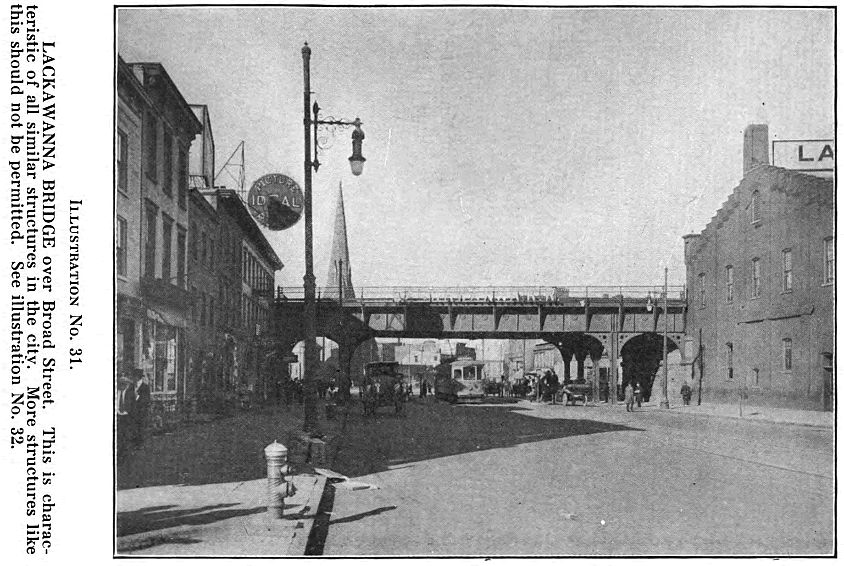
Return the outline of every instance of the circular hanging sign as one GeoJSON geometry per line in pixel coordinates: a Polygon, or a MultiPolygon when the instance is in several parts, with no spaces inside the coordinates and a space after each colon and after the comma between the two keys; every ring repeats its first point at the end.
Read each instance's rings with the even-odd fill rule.
{"type": "Polygon", "coordinates": [[[294,180],[282,174],[267,174],[256,180],[249,191],[248,204],[253,216],[267,229],[277,231],[289,228],[296,224],[302,216],[304,199],[302,190],[294,180]]]}

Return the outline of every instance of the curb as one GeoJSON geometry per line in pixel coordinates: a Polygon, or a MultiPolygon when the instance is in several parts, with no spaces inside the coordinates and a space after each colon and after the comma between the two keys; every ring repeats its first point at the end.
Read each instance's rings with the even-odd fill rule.
{"type": "Polygon", "coordinates": [[[782,420],[778,420],[774,417],[762,416],[755,416],[751,417],[728,414],[722,414],[706,412],[690,411],[682,411],[674,409],[664,409],[657,407],[653,409],[663,412],[673,412],[676,414],[682,414],[693,415],[717,418],[724,418],[738,420],[745,422],[751,422],[797,426],[827,429],[831,430],[835,428],[835,424],[816,423],[782,420]]]}
{"type": "Polygon", "coordinates": [[[304,556],[309,538],[317,515],[319,505],[325,489],[326,481],[325,477],[317,475],[314,486],[303,509],[308,509],[307,513],[301,521],[303,527],[294,529],[293,538],[288,547],[287,556],[304,556]]]}
{"type": "MultiPolygon", "coordinates": [[[[285,516],[287,523],[267,532],[264,520],[264,513],[256,515],[253,519],[257,525],[255,533],[250,533],[252,527],[248,524],[232,519],[217,524],[201,525],[178,525],[156,530],[115,537],[114,556],[126,556],[150,547],[176,542],[195,537],[208,541],[225,539],[231,537],[232,533],[244,531],[248,534],[255,534],[253,550],[259,550],[255,553],[222,554],[218,556],[250,557],[254,556],[273,557],[291,557],[304,556],[308,542],[325,488],[326,478],[319,475],[304,475],[299,479],[308,485],[298,489],[308,491],[307,499],[302,502],[297,512],[285,516]],[[276,552],[266,550],[267,541],[271,541],[272,546],[276,552]],[[273,543],[273,537],[278,537],[273,543]]],[[[216,556],[200,552],[194,556],[216,556]]],[[[170,556],[162,553],[159,557],[170,556]]]]}

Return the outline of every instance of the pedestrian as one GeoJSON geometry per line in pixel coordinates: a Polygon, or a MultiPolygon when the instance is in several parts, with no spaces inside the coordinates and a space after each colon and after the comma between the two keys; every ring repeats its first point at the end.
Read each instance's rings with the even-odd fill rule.
{"type": "Polygon", "coordinates": [[[116,410],[117,444],[117,458],[118,464],[123,461],[128,453],[132,432],[132,418],[135,401],[134,384],[132,380],[124,375],[121,375],[118,381],[119,386],[116,410]]]}
{"type": "Polygon", "coordinates": [[[687,384],[689,383],[684,383],[681,388],[680,392],[683,400],[683,405],[689,406],[692,393],[691,387],[687,384]]]}
{"type": "Polygon", "coordinates": [[[556,396],[559,386],[559,379],[557,375],[553,369],[547,373],[547,381],[551,398],[552,404],[556,404],[556,396]]]}
{"type": "Polygon", "coordinates": [[[625,394],[626,412],[633,412],[634,396],[634,389],[632,383],[628,382],[628,383],[625,389],[625,394]]]}
{"type": "Polygon", "coordinates": [[[144,437],[148,424],[149,410],[151,403],[151,398],[150,389],[145,379],[144,370],[137,368],[133,370],[134,378],[134,387],[135,403],[132,411],[133,431],[133,444],[138,447],[143,443],[144,437]]]}
{"type": "Polygon", "coordinates": [[[637,381],[634,393],[637,405],[637,407],[641,408],[642,397],[643,395],[641,386],[637,381]]]}

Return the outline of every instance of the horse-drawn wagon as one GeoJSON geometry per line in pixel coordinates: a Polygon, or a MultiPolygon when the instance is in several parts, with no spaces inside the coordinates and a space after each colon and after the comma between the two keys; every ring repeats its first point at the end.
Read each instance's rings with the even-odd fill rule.
{"type": "Polygon", "coordinates": [[[379,406],[393,406],[396,414],[402,412],[404,401],[406,396],[403,381],[403,376],[398,370],[399,362],[370,362],[365,367],[364,377],[360,387],[360,392],[364,415],[374,414],[379,406]]]}

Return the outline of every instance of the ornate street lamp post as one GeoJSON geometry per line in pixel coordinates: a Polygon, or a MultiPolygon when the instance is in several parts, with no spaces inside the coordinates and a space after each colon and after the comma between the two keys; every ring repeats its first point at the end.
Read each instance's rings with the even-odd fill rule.
{"type": "Polygon", "coordinates": [[[365,159],[362,154],[362,143],[365,136],[361,128],[361,122],[358,117],[353,121],[333,120],[319,120],[319,106],[315,101],[311,109],[310,70],[310,48],[306,42],[302,49],[304,80],[304,193],[305,241],[304,308],[304,359],[303,376],[304,418],[303,429],[310,434],[317,431],[317,395],[315,374],[316,362],[316,317],[315,308],[316,288],[313,267],[312,200],[312,170],[317,172],[319,167],[317,130],[319,126],[344,127],[355,127],[352,136],[352,155],[349,160],[353,176],[361,175],[365,159]],[[313,137],[313,159],[312,156],[312,135],[313,137]]]}

